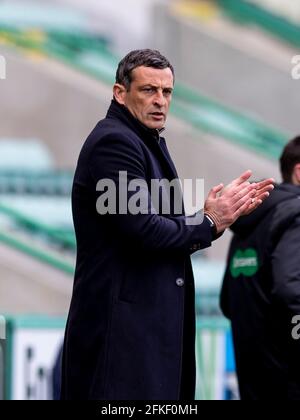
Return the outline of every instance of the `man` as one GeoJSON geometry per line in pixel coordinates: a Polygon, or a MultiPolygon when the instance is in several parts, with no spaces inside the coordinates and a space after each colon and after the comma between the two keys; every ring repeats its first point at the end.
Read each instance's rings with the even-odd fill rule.
{"type": "Polygon", "coordinates": [[[233,334],[237,369],[241,398],[245,400],[300,400],[300,342],[293,337],[295,317],[300,315],[300,152],[300,136],[290,142],[285,148],[281,157],[281,170],[284,182],[273,191],[270,198],[252,215],[240,219],[232,228],[234,235],[229,254],[227,268],[222,289],[221,304],[223,312],[231,321],[233,334]]]}
{"type": "Polygon", "coordinates": [[[195,337],[194,284],[190,256],[196,250],[205,248],[240,216],[256,209],[268,195],[272,187],[272,179],[253,186],[248,181],[252,172],[246,172],[223,191],[223,185],[213,188],[205,204],[206,216],[190,218],[172,209],[179,204],[172,193],[164,197],[161,189],[159,194],[164,204],[171,204],[168,215],[154,200],[150,192],[152,180],[165,180],[170,181],[179,178],[164,140],[160,135],[166,121],[174,85],[174,71],[169,61],[157,51],[140,50],[131,52],[120,62],[113,91],[114,98],[105,119],[99,123],[88,138],[81,151],[75,176],[72,196],[74,221],[78,247],[75,281],[64,346],[62,399],[146,400],[165,399],[193,399],[195,390],[195,337]],[[141,212],[127,211],[136,204],[131,182],[141,185],[140,198],[144,205],[141,212]],[[113,202],[109,190],[115,192],[118,202],[113,202]],[[106,204],[111,211],[105,212],[106,204]]]}

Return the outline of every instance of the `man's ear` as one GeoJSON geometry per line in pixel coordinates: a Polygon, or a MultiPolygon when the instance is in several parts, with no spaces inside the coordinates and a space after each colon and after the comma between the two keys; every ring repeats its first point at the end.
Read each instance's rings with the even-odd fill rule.
{"type": "Polygon", "coordinates": [[[115,99],[119,104],[124,105],[125,105],[125,100],[127,91],[125,87],[125,86],[116,83],[113,87],[113,94],[115,99]]]}
{"type": "Polygon", "coordinates": [[[298,184],[296,185],[300,185],[300,163],[299,163],[295,165],[293,175],[294,181],[298,184]]]}

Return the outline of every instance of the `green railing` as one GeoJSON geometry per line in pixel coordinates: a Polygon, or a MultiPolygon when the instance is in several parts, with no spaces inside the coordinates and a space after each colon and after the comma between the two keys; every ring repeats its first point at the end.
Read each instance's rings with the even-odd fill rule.
{"type": "MultiPolygon", "coordinates": [[[[76,241],[74,231],[72,227],[54,227],[38,221],[36,218],[27,216],[21,212],[1,203],[0,204],[0,215],[5,216],[21,231],[29,233],[32,237],[36,237],[43,242],[43,247],[36,246],[30,241],[26,241],[23,236],[16,235],[15,232],[5,229],[0,232],[0,241],[8,246],[24,253],[51,266],[68,274],[73,275],[74,271],[74,267],[63,259],[57,256],[57,252],[53,253],[46,251],[47,246],[52,245],[59,249],[68,250],[75,253],[76,247],[76,241]]],[[[45,172],[13,171],[0,171],[0,192],[3,194],[20,194],[30,196],[34,195],[47,197],[52,196],[58,197],[65,196],[70,197],[72,185],[72,173],[67,171],[49,171],[45,172]]]]}
{"type": "Polygon", "coordinates": [[[225,14],[238,21],[244,23],[254,23],[276,36],[285,41],[292,44],[293,46],[300,47],[300,26],[286,19],[267,10],[260,6],[244,0],[216,0],[223,9],[225,14]]]}
{"type": "Polygon", "coordinates": [[[77,249],[76,248],[76,244],[75,235],[72,229],[55,228],[51,226],[49,226],[23,214],[0,203],[0,214],[3,214],[14,220],[18,225],[34,234],[40,234],[46,237],[50,240],[60,245],[65,248],[73,250],[77,249]]]}
{"type": "Polygon", "coordinates": [[[174,101],[172,107],[173,114],[179,118],[182,118],[201,130],[217,135],[254,151],[268,158],[278,159],[282,151],[284,145],[289,137],[277,130],[271,129],[264,124],[240,113],[236,111],[230,110],[226,107],[204,96],[185,86],[179,84],[176,88],[174,94],[174,101]]]}
{"type": "MultiPolygon", "coordinates": [[[[0,203],[0,215],[6,216],[21,230],[29,232],[32,238],[35,234],[36,235],[49,244],[51,243],[64,250],[69,250],[75,253],[76,247],[76,243],[74,231],[70,229],[65,230],[61,228],[54,228],[38,221],[23,214],[0,203]]],[[[38,245],[34,245],[31,240],[29,243],[22,237],[21,238],[7,230],[8,229],[0,231],[0,241],[6,245],[49,265],[69,275],[74,275],[74,266],[69,263],[62,257],[57,256],[57,252],[53,253],[44,249],[47,247],[39,247],[38,245]]]]}
{"type": "Polygon", "coordinates": [[[69,171],[42,171],[44,172],[36,171],[4,171],[0,169],[0,194],[20,194],[53,196],[70,196],[72,188],[73,172],[69,171]]]}
{"type": "MultiPolygon", "coordinates": [[[[174,99],[171,111],[175,116],[191,124],[202,131],[211,133],[250,149],[270,159],[278,159],[283,147],[290,136],[277,129],[273,129],[265,124],[231,109],[177,82],[174,94],[174,99]]],[[[58,59],[72,67],[110,85],[114,84],[115,72],[119,59],[109,51],[106,45],[90,36],[83,34],[66,34],[54,32],[43,33],[39,36],[29,31],[22,31],[12,28],[1,26],[0,31],[0,36],[5,39],[8,44],[14,45],[26,51],[32,51],[58,59]]]]}
{"type": "Polygon", "coordinates": [[[52,255],[48,252],[43,251],[38,247],[36,247],[16,238],[15,236],[6,233],[0,232],[0,242],[4,244],[33,258],[47,264],[52,267],[65,273],[69,275],[74,275],[74,268],[72,265],[67,263],[64,259],[61,259],[52,255]]]}

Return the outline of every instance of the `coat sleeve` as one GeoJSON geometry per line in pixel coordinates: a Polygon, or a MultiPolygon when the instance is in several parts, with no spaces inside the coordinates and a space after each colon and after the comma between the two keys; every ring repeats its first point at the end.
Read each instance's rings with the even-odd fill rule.
{"type": "Polygon", "coordinates": [[[299,244],[300,232],[300,221],[298,218],[284,233],[272,255],[272,274],[273,282],[272,297],[274,302],[282,314],[282,317],[286,324],[288,374],[289,384],[288,391],[290,399],[300,399],[300,365],[299,361],[300,349],[300,340],[293,335],[295,328],[293,321],[296,317],[300,315],[300,248],[299,244]]]}
{"type": "MultiPolygon", "coordinates": [[[[116,207],[116,214],[110,214],[106,215],[113,223],[119,234],[131,241],[135,241],[140,246],[147,249],[168,250],[174,250],[183,251],[190,253],[196,250],[206,248],[210,246],[213,239],[211,229],[206,218],[197,224],[194,223],[195,217],[160,215],[155,210],[151,199],[151,195],[148,190],[145,192],[147,204],[147,211],[143,214],[122,214],[119,210],[119,201],[116,207]]],[[[107,179],[112,180],[116,186],[116,196],[119,197],[120,188],[119,177],[119,172],[126,172],[128,185],[132,180],[139,180],[146,181],[146,165],[144,155],[141,147],[132,140],[129,136],[117,134],[117,135],[110,134],[98,141],[89,154],[88,164],[96,194],[96,186],[100,180],[107,179]]],[[[127,203],[134,194],[134,192],[127,192],[128,196],[127,203]]],[[[97,198],[102,194],[99,192],[97,198]]]]}

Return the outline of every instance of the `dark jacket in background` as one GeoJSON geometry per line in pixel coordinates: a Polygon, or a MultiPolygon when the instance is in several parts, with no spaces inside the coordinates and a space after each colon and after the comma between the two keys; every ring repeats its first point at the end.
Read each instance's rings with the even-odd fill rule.
{"type": "Polygon", "coordinates": [[[177,400],[194,398],[195,386],[195,330],[194,285],[190,254],[197,249],[209,247],[213,238],[208,220],[197,226],[187,226],[185,214],[164,216],[159,214],[141,215],[99,215],[96,210],[96,201],[100,193],[96,193],[96,183],[103,178],[113,179],[118,185],[119,171],[128,171],[128,181],[135,179],[145,179],[150,190],[151,179],[173,179],[178,177],[164,140],[156,130],[149,130],[138,122],[125,108],[113,101],[106,118],[97,125],[85,143],[80,155],[74,181],[72,198],[74,223],[76,232],[78,251],[73,293],[65,337],[63,364],[62,399],[150,400],[157,399],[177,400]]]}
{"type": "Polygon", "coordinates": [[[289,184],[282,184],[276,188],[269,199],[252,215],[240,219],[233,227],[234,237],[229,251],[228,262],[221,295],[221,305],[224,315],[230,319],[232,326],[237,368],[241,398],[251,400],[277,400],[300,399],[300,342],[292,339],[292,318],[300,312],[300,188],[289,184]]]}

